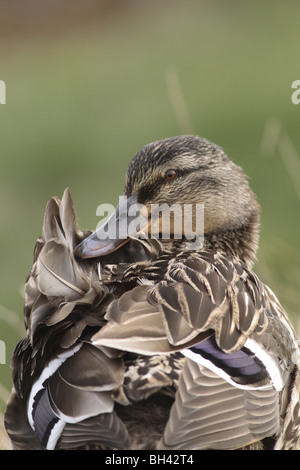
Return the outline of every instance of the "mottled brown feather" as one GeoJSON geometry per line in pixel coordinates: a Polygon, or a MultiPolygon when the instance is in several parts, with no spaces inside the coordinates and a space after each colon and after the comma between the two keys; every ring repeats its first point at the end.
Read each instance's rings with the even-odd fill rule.
{"type": "Polygon", "coordinates": [[[41,445],[29,423],[26,410],[32,387],[49,365],[67,353],[71,354],[45,382],[52,408],[60,418],[69,417],[71,422],[66,423],[56,448],[139,449],[199,449],[268,448],[291,449],[296,447],[300,431],[299,392],[300,388],[298,339],[283,309],[271,290],[260,281],[251,269],[258,244],[259,207],[243,173],[218,146],[196,136],[180,136],[151,144],[138,152],[130,164],[127,176],[125,193],[128,197],[137,192],[141,203],[174,202],[191,203],[205,202],[206,218],[204,246],[199,250],[190,250],[188,240],[130,240],[119,249],[98,259],[85,260],[74,256],[74,248],[91,234],[78,229],[70,191],[66,190],[61,201],[54,197],[48,202],[43,220],[42,235],[36,242],[32,267],[26,280],[24,314],[27,337],[16,346],[12,359],[14,388],[5,412],[5,426],[15,449],[42,449],[41,445]],[[284,385],[277,390],[268,374],[244,390],[179,352],[213,338],[221,351],[229,355],[241,350],[249,338],[263,349],[269,361],[274,361],[284,385]],[[171,183],[161,179],[167,169],[177,167],[178,177],[171,183]]]}

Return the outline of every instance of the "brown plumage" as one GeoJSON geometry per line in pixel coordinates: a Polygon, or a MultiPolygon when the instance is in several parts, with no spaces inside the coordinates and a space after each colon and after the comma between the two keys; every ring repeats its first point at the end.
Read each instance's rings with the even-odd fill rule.
{"type": "MultiPolygon", "coordinates": [[[[299,378],[298,339],[284,311],[272,291],[259,280],[252,269],[258,244],[259,207],[243,173],[218,146],[196,136],[181,136],[149,144],[136,154],[128,168],[125,192],[128,204],[140,203],[149,209],[152,204],[204,204],[204,245],[191,246],[190,233],[177,239],[173,222],[169,239],[142,239],[130,232],[128,239],[100,240],[99,233],[82,232],[78,229],[69,190],[65,191],[62,201],[53,197],[47,205],[43,226],[43,237],[37,241],[33,266],[28,276],[25,291],[25,323],[28,336],[17,345],[12,359],[14,387],[5,415],[5,424],[14,448],[29,449],[53,448],[146,449],[294,449],[299,438],[299,378]]],[[[121,210],[117,208],[115,219],[119,224],[121,210]]],[[[149,219],[143,214],[142,220],[147,226],[149,219]]],[[[109,224],[99,229],[106,232],[109,224]]],[[[161,231],[161,219],[156,225],[161,231]]]]}

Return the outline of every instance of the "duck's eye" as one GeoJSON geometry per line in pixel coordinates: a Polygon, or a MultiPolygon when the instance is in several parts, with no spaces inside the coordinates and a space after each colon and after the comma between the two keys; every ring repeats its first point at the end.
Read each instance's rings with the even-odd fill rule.
{"type": "Polygon", "coordinates": [[[171,169],[169,170],[167,170],[165,174],[165,179],[169,180],[173,180],[175,179],[177,175],[175,170],[171,169]]]}

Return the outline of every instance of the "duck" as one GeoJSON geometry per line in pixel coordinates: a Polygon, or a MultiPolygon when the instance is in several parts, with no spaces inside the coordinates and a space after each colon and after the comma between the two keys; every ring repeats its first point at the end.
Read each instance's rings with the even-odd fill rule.
{"type": "Polygon", "coordinates": [[[56,197],[50,198],[45,211],[42,232],[35,245],[33,265],[26,279],[24,313],[26,336],[16,346],[12,357],[13,387],[5,412],[5,425],[13,449],[45,449],[158,450],[162,452],[177,450],[291,450],[297,448],[300,431],[299,395],[300,391],[299,356],[299,339],[285,311],[270,288],[261,281],[253,270],[259,241],[260,207],[243,170],[229,158],[222,148],[204,138],[193,135],[180,135],[148,144],[136,153],[128,167],[124,192],[118,207],[106,222],[93,232],[79,230],[70,190],[66,189],[61,200],[56,197]],[[167,229],[163,223],[169,218],[167,229]]]}

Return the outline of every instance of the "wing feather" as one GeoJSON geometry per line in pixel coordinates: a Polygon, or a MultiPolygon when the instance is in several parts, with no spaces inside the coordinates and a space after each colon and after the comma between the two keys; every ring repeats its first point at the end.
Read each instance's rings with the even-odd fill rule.
{"type": "Polygon", "coordinates": [[[179,385],[174,404],[171,409],[170,416],[164,435],[159,445],[159,449],[187,449],[191,450],[214,449],[218,450],[242,447],[259,440],[267,435],[272,435],[278,432],[280,424],[280,410],[277,392],[271,386],[265,390],[250,391],[239,389],[224,381],[221,377],[188,359],[185,364],[179,381],[179,385]],[[257,412],[258,409],[266,409],[266,414],[257,412]]]}

